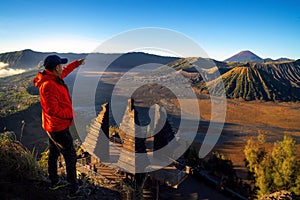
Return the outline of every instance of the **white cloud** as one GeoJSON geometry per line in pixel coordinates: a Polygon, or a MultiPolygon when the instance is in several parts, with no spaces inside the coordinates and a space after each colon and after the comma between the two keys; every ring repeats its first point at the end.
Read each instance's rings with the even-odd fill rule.
{"type": "Polygon", "coordinates": [[[9,65],[8,63],[0,62],[0,70],[3,69],[9,65]]]}
{"type": "Polygon", "coordinates": [[[3,77],[9,76],[22,73],[26,71],[27,70],[21,69],[11,69],[13,68],[1,69],[0,67],[0,78],[3,77]]]}

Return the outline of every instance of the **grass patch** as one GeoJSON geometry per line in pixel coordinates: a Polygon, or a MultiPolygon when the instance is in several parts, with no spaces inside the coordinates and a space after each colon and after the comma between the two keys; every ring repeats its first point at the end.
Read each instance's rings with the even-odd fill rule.
{"type": "Polygon", "coordinates": [[[34,152],[35,151],[31,152],[27,149],[18,141],[17,141],[15,136],[13,132],[6,132],[4,133],[0,133],[0,178],[2,180],[14,181],[33,180],[39,180],[44,172],[42,168],[38,164],[35,157],[34,152]]]}

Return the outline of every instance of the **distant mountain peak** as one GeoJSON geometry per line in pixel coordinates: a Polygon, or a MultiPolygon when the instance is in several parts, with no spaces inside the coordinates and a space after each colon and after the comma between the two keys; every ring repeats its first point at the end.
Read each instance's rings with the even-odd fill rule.
{"type": "Polygon", "coordinates": [[[248,50],[244,50],[225,60],[223,61],[228,62],[263,62],[263,59],[252,52],[248,50]]]}
{"type": "Polygon", "coordinates": [[[256,55],[254,53],[249,50],[246,50],[242,51],[236,54],[239,55],[247,54],[256,55]]]}

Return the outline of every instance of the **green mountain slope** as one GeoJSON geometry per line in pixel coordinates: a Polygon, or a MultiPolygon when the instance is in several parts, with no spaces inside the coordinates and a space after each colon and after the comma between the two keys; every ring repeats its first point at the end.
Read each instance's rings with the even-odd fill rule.
{"type": "Polygon", "coordinates": [[[38,70],[29,70],[21,74],[0,78],[0,117],[4,117],[8,115],[13,114],[20,111],[25,110],[35,103],[39,102],[38,89],[33,86],[33,79],[37,73],[38,70]]]}
{"type": "Polygon", "coordinates": [[[207,91],[207,88],[211,88],[211,92],[216,95],[221,93],[222,86],[221,88],[220,86],[222,80],[223,82],[227,98],[241,98],[248,101],[250,100],[281,101],[300,101],[300,93],[299,88],[295,87],[287,81],[280,81],[270,73],[260,68],[248,66],[239,66],[241,67],[236,67],[229,71],[224,74],[218,78],[206,84],[200,84],[198,85],[202,91],[207,91]]]}

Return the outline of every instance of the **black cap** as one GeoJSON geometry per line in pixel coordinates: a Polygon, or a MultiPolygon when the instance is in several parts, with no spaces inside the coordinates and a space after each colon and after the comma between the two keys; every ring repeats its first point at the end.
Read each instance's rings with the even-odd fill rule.
{"type": "Polygon", "coordinates": [[[69,61],[68,60],[67,58],[60,58],[59,56],[55,55],[49,55],[49,57],[48,55],[44,61],[44,67],[47,69],[52,71],[57,65],[61,64],[65,64],[69,61]]]}

